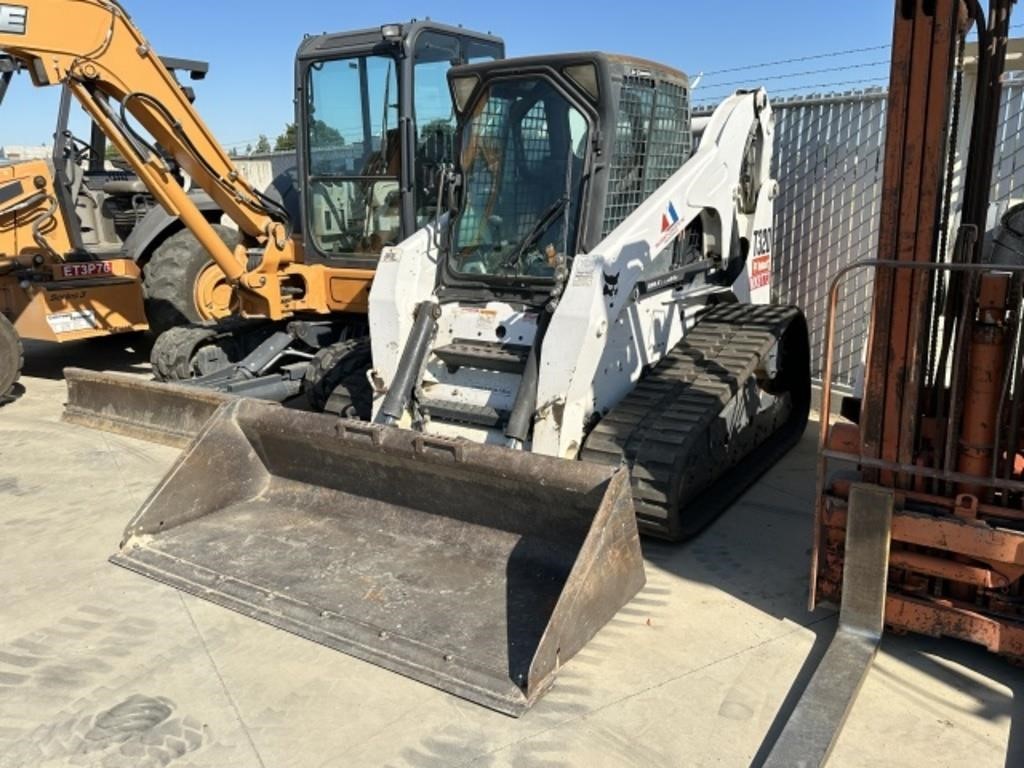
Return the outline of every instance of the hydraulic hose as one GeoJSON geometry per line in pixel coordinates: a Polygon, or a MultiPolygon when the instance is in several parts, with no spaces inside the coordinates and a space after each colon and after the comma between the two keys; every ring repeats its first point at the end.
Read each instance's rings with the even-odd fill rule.
{"type": "Polygon", "coordinates": [[[376,418],[375,423],[391,426],[400,420],[411,398],[413,389],[417,384],[428,354],[431,342],[436,333],[441,308],[432,301],[425,301],[417,306],[413,328],[402,354],[394,381],[391,384],[376,418]]]}
{"type": "Polygon", "coordinates": [[[546,309],[539,319],[535,339],[529,353],[516,395],[515,401],[506,426],[505,435],[511,447],[520,448],[528,439],[536,409],[539,374],[539,361],[544,337],[548,328],[551,315],[546,309]]]}

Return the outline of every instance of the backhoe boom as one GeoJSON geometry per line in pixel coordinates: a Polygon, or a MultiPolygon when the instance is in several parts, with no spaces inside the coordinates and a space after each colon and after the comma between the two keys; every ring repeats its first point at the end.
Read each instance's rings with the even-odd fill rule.
{"type": "Polygon", "coordinates": [[[243,311],[277,318],[287,315],[280,300],[279,267],[296,262],[298,245],[290,238],[285,214],[270,203],[243,178],[166,67],[120,5],[110,0],[26,0],[18,4],[0,4],[0,50],[20,62],[37,86],[68,85],[76,99],[105,134],[168,213],[181,219],[233,284],[247,290],[241,292],[243,311]],[[159,152],[126,120],[129,116],[138,122],[198,185],[212,198],[263,256],[257,269],[247,272],[245,248],[231,252],[179,183],[159,152]]]}

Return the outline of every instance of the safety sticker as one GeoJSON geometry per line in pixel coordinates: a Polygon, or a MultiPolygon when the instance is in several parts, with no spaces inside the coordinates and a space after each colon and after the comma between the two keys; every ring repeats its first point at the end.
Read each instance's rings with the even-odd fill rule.
{"type": "Polygon", "coordinates": [[[679,216],[672,202],[670,201],[667,208],[662,215],[661,232],[664,233],[672,229],[679,221],[679,216]]]}
{"type": "Polygon", "coordinates": [[[682,228],[682,221],[673,203],[670,201],[662,214],[660,231],[661,235],[654,245],[654,251],[660,253],[661,249],[678,235],[682,228]]]}
{"type": "Polygon", "coordinates": [[[95,313],[91,310],[83,309],[49,315],[47,321],[52,331],[56,334],[63,334],[78,331],[95,329],[99,327],[95,313]]]}
{"type": "Polygon", "coordinates": [[[575,260],[573,267],[572,278],[572,285],[579,288],[591,286],[594,282],[595,274],[595,263],[593,257],[589,256],[578,256],[575,260]]]}
{"type": "Polygon", "coordinates": [[[756,290],[770,285],[771,279],[771,258],[770,254],[765,254],[754,257],[751,262],[750,275],[750,286],[751,290],[756,290]]]}

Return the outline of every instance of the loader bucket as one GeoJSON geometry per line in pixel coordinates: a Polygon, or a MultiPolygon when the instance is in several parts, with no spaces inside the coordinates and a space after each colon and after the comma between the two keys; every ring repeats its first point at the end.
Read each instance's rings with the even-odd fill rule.
{"type": "Polygon", "coordinates": [[[124,373],[102,373],[67,367],[64,372],[68,390],[68,398],[62,418],[67,422],[162,444],[183,448],[193,440],[221,404],[237,398],[233,395],[202,388],[152,381],[124,373]]]}
{"type": "Polygon", "coordinates": [[[641,588],[645,580],[627,470],[546,458],[508,449],[433,438],[409,431],[285,409],[243,398],[221,407],[131,521],[113,562],[268,623],[507,714],[519,716],[552,684],[555,673],[641,588]]]}

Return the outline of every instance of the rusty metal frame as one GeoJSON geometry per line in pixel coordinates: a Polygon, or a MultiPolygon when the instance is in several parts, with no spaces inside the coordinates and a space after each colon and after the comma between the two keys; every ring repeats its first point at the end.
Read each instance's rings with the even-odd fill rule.
{"type": "MultiPolygon", "coordinates": [[[[979,515],[982,502],[1012,503],[1013,466],[997,481],[1002,432],[998,422],[1021,361],[1006,365],[1007,338],[1019,358],[1020,275],[1024,268],[981,265],[980,248],[991,179],[995,127],[1011,0],[992,0],[987,26],[977,1],[966,5],[959,0],[896,0],[878,258],[842,269],[832,282],[827,315],[810,598],[812,610],[823,595],[841,605],[840,628],[769,759],[768,765],[824,765],[874,656],[885,625],[991,645],[992,628],[1024,629],[1014,618],[1013,598],[988,587],[999,583],[1014,592],[1024,569],[1024,530],[997,529],[979,515]],[[867,266],[874,269],[874,291],[867,351],[867,374],[856,425],[830,425],[836,314],[842,278],[867,266]],[[981,61],[961,225],[950,263],[943,263],[949,177],[948,126],[955,51],[962,50],[969,15],[975,18],[987,54],[981,61]],[[951,510],[919,503],[924,491],[957,495],[951,510]],[[830,461],[847,461],[860,481],[828,477],[830,461]]],[[[1017,434],[1012,429],[1006,441],[1011,462],[1018,458],[1017,434]]],[[[1024,646],[999,650],[1024,658],[1024,646]]]]}
{"type": "MultiPolygon", "coordinates": [[[[958,1],[933,0],[931,12],[917,2],[897,4],[894,26],[885,157],[878,253],[887,257],[892,255],[902,263],[931,262],[939,238],[934,215],[939,206],[946,153],[946,132],[933,128],[945,125],[948,117],[950,81],[955,52],[958,1]]],[[[918,422],[918,394],[926,348],[925,319],[933,288],[925,273],[881,271],[876,276],[872,315],[874,327],[868,346],[868,368],[875,370],[900,370],[902,382],[895,377],[874,377],[866,380],[862,433],[865,452],[873,458],[909,464],[918,422]]],[[[886,472],[868,472],[869,479],[882,479],[885,486],[903,486],[902,478],[886,472]]]]}
{"type": "MultiPolygon", "coordinates": [[[[984,523],[986,519],[1024,521],[1024,513],[987,504],[976,504],[976,519],[964,520],[955,515],[939,518],[896,509],[893,524],[893,540],[941,549],[990,564],[996,572],[1018,577],[1024,569],[1024,533],[984,523]],[[931,528],[935,536],[923,536],[931,528]]],[[[826,522],[841,522],[835,507],[846,503],[828,491],[829,463],[837,461],[909,478],[938,479],[1024,493],[1024,482],[995,476],[981,477],[899,461],[889,461],[857,451],[838,449],[829,445],[830,422],[822,415],[819,436],[810,603],[812,610],[821,600],[819,586],[826,522]]],[[[978,611],[976,607],[947,600],[935,600],[890,594],[886,601],[885,623],[896,628],[938,636],[950,636],[982,644],[991,650],[1013,656],[1024,656],[1024,630],[978,611]]],[[[976,278],[986,274],[1002,274],[1024,278],[1024,266],[954,263],[916,262],[877,259],[858,262],[840,270],[831,283],[825,331],[825,354],[821,414],[831,413],[836,317],[845,280],[855,270],[874,269],[879,273],[896,270],[913,270],[917,272],[956,272],[976,278]]],[[[941,505],[944,499],[909,490],[896,490],[898,508],[907,499],[941,505]]],[[[973,578],[992,578],[977,573],[973,578]]],[[[946,506],[956,504],[949,498],[946,506]]]]}

